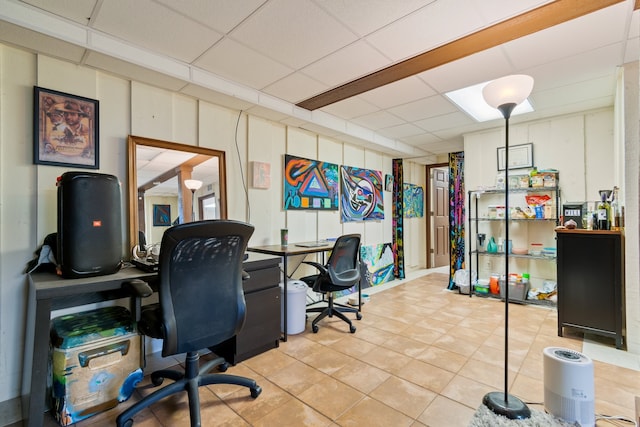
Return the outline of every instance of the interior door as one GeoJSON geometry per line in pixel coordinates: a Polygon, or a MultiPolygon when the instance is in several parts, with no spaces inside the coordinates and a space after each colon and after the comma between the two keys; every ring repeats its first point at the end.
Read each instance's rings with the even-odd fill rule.
{"type": "Polygon", "coordinates": [[[434,245],[432,249],[434,257],[434,265],[431,267],[437,267],[449,265],[449,250],[450,246],[449,233],[449,169],[447,167],[433,169],[433,178],[431,179],[432,209],[433,238],[434,245]]]}

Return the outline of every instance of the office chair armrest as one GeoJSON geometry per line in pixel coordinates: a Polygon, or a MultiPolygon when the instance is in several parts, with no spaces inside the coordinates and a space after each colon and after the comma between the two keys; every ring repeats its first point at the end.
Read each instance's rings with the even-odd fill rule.
{"type": "Polygon", "coordinates": [[[312,266],[319,270],[322,274],[326,274],[327,272],[327,271],[326,267],[316,262],[310,261],[304,261],[301,263],[310,265],[312,266]]]}
{"type": "Polygon", "coordinates": [[[141,299],[152,295],[153,291],[149,284],[140,279],[134,279],[129,281],[122,283],[121,287],[130,297],[130,310],[136,322],[140,321],[141,315],[141,299]]]}
{"type": "Polygon", "coordinates": [[[140,279],[133,279],[133,280],[125,282],[121,286],[130,296],[143,298],[148,297],[152,295],[153,291],[149,285],[144,281],[140,279]]]}
{"type": "Polygon", "coordinates": [[[242,270],[242,280],[245,281],[249,279],[251,278],[249,277],[251,277],[249,273],[248,273],[244,270],[242,270]]]}

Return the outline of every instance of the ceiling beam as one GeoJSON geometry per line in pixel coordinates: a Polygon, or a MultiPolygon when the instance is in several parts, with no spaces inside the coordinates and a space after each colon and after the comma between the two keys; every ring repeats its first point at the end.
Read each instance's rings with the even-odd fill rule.
{"type": "MultiPolygon", "coordinates": [[[[300,102],[297,106],[311,111],[408,77],[522,37],[588,14],[621,2],[625,0],[558,0],[524,13],[433,49],[327,91],[300,102]]],[[[636,0],[635,5],[637,9],[640,0],[636,0]]]]}

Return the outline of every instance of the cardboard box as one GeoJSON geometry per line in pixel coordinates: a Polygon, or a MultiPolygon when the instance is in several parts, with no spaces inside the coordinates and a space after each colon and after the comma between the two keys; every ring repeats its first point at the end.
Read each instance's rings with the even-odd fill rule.
{"type": "Polygon", "coordinates": [[[120,402],[128,399],[143,376],[141,365],[141,336],[136,332],[128,310],[122,307],[107,307],[101,309],[59,317],[52,320],[51,343],[52,403],[54,416],[62,426],[67,426],[114,407],[120,402]]]}

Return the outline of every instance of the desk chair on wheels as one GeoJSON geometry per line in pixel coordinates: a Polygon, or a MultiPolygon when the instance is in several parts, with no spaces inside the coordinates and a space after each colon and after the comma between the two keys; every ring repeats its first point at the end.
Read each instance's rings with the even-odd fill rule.
{"type": "Polygon", "coordinates": [[[333,292],[348,289],[359,283],[360,277],[360,268],[358,260],[361,236],[357,234],[341,235],[336,241],[326,265],[322,265],[316,262],[304,261],[305,264],[311,265],[320,270],[318,274],[301,278],[314,292],[321,293],[327,296],[327,307],[313,307],[307,309],[307,313],[316,312],[320,313],[312,322],[312,332],[318,333],[318,322],[324,318],[336,316],[348,324],[351,333],[355,333],[356,328],[343,312],[355,312],[357,320],[361,320],[362,316],[358,308],[350,307],[334,302],[333,292]]]}
{"type": "Polygon", "coordinates": [[[159,386],[166,377],[174,382],[154,392],[121,413],[117,418],[117,426],[131,426],[135,414],[152,404],[174,393],[186,391],[188,396],[191,426],[201,426],[201,421],[198,387],[211,384],[233,384],[250,388],[251,397],[257,398],[262,391],[253,379],[227,374],[209,373],[215,366],[224,371],[228,365],[223,358],[218,358],[200,366],[198,352],[221,343],[237,334],[243,325],[245,317],[245,302],[242,284],[242,263],[248,241],[254,230],[253,226],[238,221],[220,220],[210,220],[182,224],[167,229],[162,238],[159,266],[159,303],[143,307],[138,325],[141,332],[151,337],[163,339],[162,357],[186,353],[184,372],[165,370],[153,372],[151,376],[152,385],[159,386]]]}

